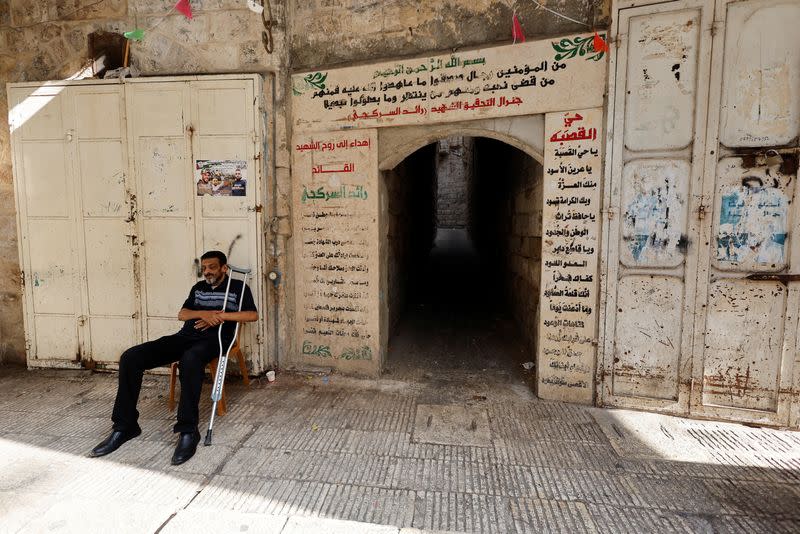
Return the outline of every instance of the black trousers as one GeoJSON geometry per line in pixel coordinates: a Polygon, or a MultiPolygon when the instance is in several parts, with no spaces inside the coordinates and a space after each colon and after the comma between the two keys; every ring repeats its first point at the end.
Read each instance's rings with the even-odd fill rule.
{"type": "Polygon", "coordinates": [[[132,347],[123,353],[119,363],[118,388],[112,415],[113,429],[127,432],[139,429],[138,422],[139,413],[136,408],[141,388],[144,371],[179,361],[180,397],[176,423],[173,430],[180,433],[196,431],[199,423],[199,403],[206,364],[219,355],[219,347],[217,338],[203,339],[195,339],[175,334],[132,347]]]}

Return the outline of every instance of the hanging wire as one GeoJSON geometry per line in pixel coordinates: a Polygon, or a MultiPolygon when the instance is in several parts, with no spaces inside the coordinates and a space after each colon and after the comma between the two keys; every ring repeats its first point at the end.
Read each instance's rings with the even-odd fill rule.
{"type": "Polygon", "coordinates": [[[592,26],[588,23],[576,20],[569,17],[551,9],[543,5],[536,0],[531,0],[537,7],[546,11],[558,17],[569,21],[578,24],[591,28],[592,26]]]}
{"type": "Polygon", "coordinates": [[[83,10],[93,7],[106,1],[107,0],[98,0],[94,2],[80,7],[62,15],[58,19],[46,20],[21,26],[13,27],[13,29],[25,29],[37,26],[43,24],[52,23],[62,21],[67,19],[71,16],[83,10]]]}
{"type": "Polygon", "coordinates": [[[262,22],[264,29],[262,32],[262,42],[267,53],[272,54],[274,48],[274,44],[272,32],[272,27],[277,24],[273,19],[270,2],[270,0],[261,0],[261,4],[264,9],[261,11],[262,22]]]}

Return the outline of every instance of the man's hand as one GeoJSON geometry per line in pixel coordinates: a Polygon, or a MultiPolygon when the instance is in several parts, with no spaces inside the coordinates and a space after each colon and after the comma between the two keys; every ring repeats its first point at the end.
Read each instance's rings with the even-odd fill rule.
{"type": "Polygon", "coordinates": [[[201,316],[194,322],[194,328],[199,330],[204,331],[211,327],[216,326],[224,322],[223,316],[223,312],[219,311],[203,311],[197,313],[201,316]]]}

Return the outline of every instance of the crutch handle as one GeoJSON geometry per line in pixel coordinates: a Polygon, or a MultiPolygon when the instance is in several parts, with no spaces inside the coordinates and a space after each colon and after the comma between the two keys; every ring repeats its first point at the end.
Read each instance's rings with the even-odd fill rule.
{"type": "Polygon", "coordinates": [[[230,264],[227,265],[227,266],[229,270],[239,273],[245,274],[249,274],[252,270],[248,268],[237,267],[230,264]]]}

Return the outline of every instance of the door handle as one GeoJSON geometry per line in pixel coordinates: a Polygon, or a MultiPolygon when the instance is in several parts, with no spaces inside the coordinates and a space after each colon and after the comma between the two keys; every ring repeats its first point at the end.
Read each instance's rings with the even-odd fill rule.
{"type": "Polygon", "coordinates": [[[776,281],[786,285],[790,282],[800,281],[800,274],[778,273],[752,273],[745,277],[747,280],[762,281],[776,281]]]}
{"type": "Polygon", "coordinates": [[[198,277],[199,279],[202,275],[202,271],[200,259],[196,258],[194,260],[194,265],[197,279],[198,277]]]}

